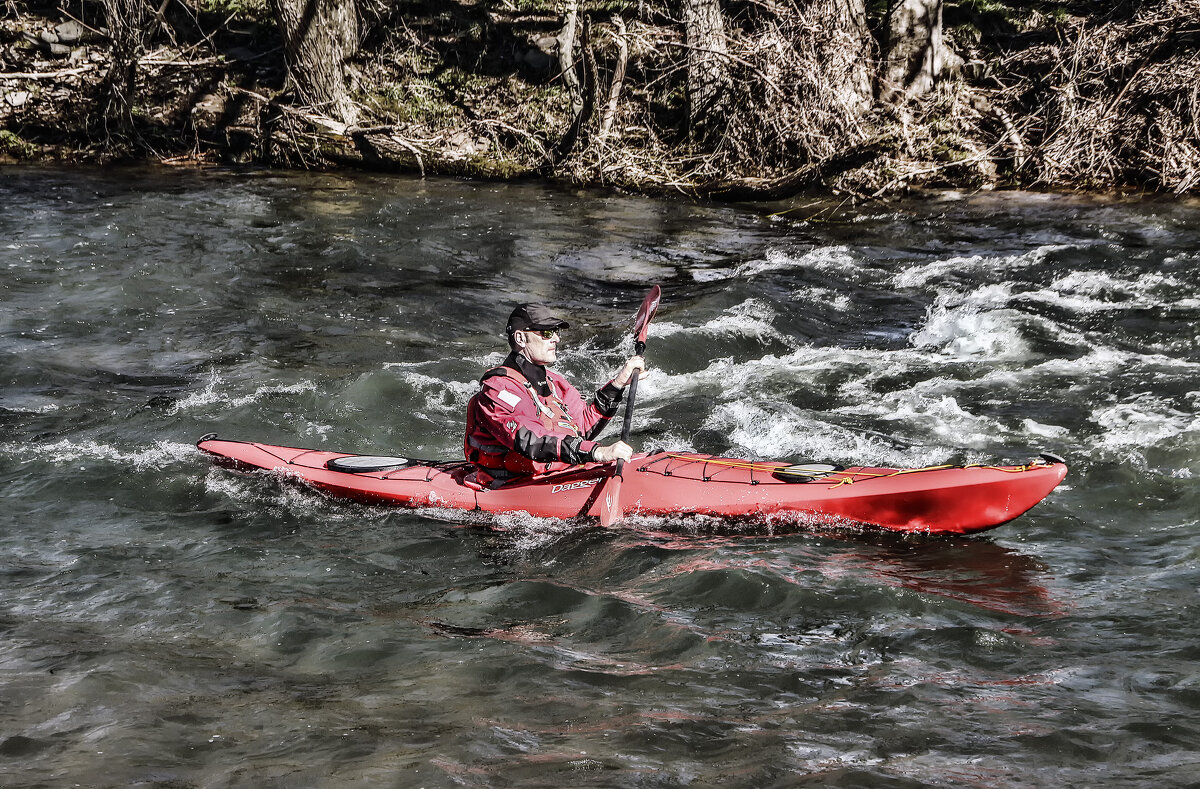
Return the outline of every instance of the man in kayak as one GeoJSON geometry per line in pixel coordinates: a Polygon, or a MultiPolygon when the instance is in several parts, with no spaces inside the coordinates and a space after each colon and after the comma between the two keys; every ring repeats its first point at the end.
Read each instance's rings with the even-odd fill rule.
{"type": "Polygon", "coordinates": [[[612,380],[599,389],[586,405],[578,390],[561,375],[547,368],[556,362],[560,330],[569,328],[568,322],[554,315],[552,309],[540,304],[522,304],[513,310],[506,328],[511,351],[502,364],[483,373],[480,390],[468,403],[464,451],[467,459],[480,468],[466,482],[486,488],[519,477],[556,471],[587,462],[629,461],[633,449],[621,440],[602,446],[594,440],[617,410],[623,393],[635,370],[644,371],[644,358],[633,355],[612,380]]]}

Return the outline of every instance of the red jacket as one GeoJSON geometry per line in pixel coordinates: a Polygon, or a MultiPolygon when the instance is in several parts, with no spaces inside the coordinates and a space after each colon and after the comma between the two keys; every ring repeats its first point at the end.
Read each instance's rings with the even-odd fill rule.
{"type": "Polygon", "coordinates": [[[480,381],[481,389],[468,403],[464,451],[467,459],[498,479],[556,471],[593,460],[591,453],[596,444],[594,440],[617,409],[622,391],[610,382],[598,391],[590,402],[585,404],[578,390],[557,373],[530,362],[514,351],[501,365],[486,372],[480,381]]]}

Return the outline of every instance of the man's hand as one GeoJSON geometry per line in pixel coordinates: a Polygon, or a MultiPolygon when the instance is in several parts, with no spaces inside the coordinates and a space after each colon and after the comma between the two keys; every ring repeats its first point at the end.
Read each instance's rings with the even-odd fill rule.
{"type": "Polygon", "coordinates": [[[645,361],[642,356],[637,355],[628,359],[622,369],[613,380],[613,384],[619,388],[623,389],[628,385],[631,380],[635,370],[639,371],[639,377],[644,377],[646,373],[645,361]]]}
{"type": "Polygon", "coordinates": [[[619,459],[628,461],[632,458],[633,450],[629,445],[622,441],[618,441],[610,445],[604,446],[596,446],[591,453],[595,462],[606,463],[615,461],[619,459]]]}

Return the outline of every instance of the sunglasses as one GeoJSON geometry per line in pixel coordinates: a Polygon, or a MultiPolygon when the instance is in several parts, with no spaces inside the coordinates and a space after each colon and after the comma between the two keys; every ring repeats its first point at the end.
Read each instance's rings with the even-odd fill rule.
{"type": "Polygon", "coordinates": [[[560,336],[558,330],[526,330],[527,332],[541,337],[546,340],[551,339],[556,336],[560,336]]]}

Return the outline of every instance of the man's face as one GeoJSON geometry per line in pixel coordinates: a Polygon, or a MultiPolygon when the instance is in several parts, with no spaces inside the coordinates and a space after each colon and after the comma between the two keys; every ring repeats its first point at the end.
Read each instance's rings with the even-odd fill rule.
{"type": "Polygon", "coordinates": [[[543,365],[549,365],[555,363],[557,359],[557,348],[560,338],[557,331],[525,330],[515,333],[515,337],[518,341],[518,346],[522,348],[525,356],[532,362],[543,365]]]}

